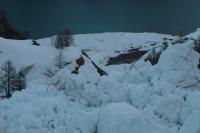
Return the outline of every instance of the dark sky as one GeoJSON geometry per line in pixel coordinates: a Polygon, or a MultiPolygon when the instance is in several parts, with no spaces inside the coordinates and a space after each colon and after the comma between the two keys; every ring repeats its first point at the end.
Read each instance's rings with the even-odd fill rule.
{"type": "Polygon", "coordinates": [[[51,35],[56,32],[65,29],[70,29],[73,34],[82,33],[110,32],[154,32],[174,34],[182,30],[185,34],[193,31],[200,26],[200,0],[0,0],[0,9],[5,11],[10,21],[14,28],[20,31],[28,30],[34,37],[39,38],[51,35]]]}

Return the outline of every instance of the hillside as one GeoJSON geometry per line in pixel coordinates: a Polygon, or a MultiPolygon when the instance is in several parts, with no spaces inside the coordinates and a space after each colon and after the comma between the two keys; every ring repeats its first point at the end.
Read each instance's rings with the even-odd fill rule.
{"type": "Polygon", "coordinates": [[[26,89],[19,92],[15,92],[10,99],[4,99],[0,100],[0,133],[198,133],[200,130],[200,88],[200,72],[198,67],[200,56],[197,49],[200,44],[200,31],[198,30],[180,39],[176,36],[172,36],[154,33],[109,33],[87,34],[74,35],[74,41],[73,45],[64,49],[64,57],[67,64],[64,69],[59,70],[54,77],[46,77],[44,74],[45,70],[55,65],[58,50],[52,46],[53,37],[36,40],[41,46],[32,45],[32,40],[12,40],[0,38],[0,67],[7,60],[11,60],[17,69],[31,65],[35,65],[27,77],[28,84],[26,89]],[[98,68],[107,73],[103,75],[99,73],[98,68]],[[79,66],[77,73],[72,72],[79,66]],[[159,56],[154,58],[155,54],[159,56]],[[81,66],[79,63],[81,59],[81,66]]]}

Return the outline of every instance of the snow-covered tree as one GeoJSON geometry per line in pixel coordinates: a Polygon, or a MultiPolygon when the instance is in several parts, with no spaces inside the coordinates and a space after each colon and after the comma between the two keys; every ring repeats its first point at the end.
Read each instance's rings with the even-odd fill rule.
{"type": "Polygon", "coordinates": [[[55,43],[55,49],[56,47],[59,51],[59,55],[58,53],[57,59],[58,63],[55,64],[61,69],[62,67],[63,69],[64,63],[63,51],[64,47],[66,47],[70,46],[73,42],[73,38],[71,34],[67,29],[66,31],[58,33],[56,36],[55,43]]]}
{"type": "Polygon", "coordinates": [[[1,70],[0,83],[0,87],[1,93],[3,93],[6,98],[8,98],[12,96],[13,89],[14,91],[16,88],[15,84],[16,82],[17,77],[17,73],[15,68],[10,60],[8,60],[8,62],[7,60],[3,66],[2,66],[1,70]]]}
{"type": "Polygon", "coordinates": [[[65,32],[61,32],[56,35],[55,44],[55,48],[60,49],[61,48],[62,50],[65,46],[66,47],[70,46],[73,42],[73,38],[71,32],[67,30],[63,31],[65,32]]]}

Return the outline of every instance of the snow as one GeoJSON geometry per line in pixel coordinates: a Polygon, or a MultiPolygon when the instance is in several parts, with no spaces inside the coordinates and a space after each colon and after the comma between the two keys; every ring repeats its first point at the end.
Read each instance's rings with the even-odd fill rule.
{"type": "Polygon", "coordinates": [[[144,108],[150,101],[152,93],[151,88],[148,88],[150,87],[146,84],[143,84],[135,86],[130,90],[131,103],[135,106],[140,109],[144,109],[144,108]]]}
{"type": "Polygon", "coordinates": [[[55,54],[54,55],[51,53],[55,53],[56,49],[51,48],[35,46],[31,45],[32,44],[31,40],[19,41],[11,40],[0,38],[0,51],[2,51],[2,53],[0,55],[0,62],[1,66],[6,60],[11,60],[15,65],[18,69],[29,65],[35,65],[33,69],[34,73],[28,76],[29,81],[30,80],[37,79],[42,77],[42,74],[41,74],[45,69],[45,68],[49,66],[49,64],[53,64],[55,56],[55,54]]]}
{"type": "Polygon", "coordinates": [[[159,101],[158,105],[156,105],[155,111],[157,115],[158,115],[163,119],[167,120],[169,122],[177,124],[179,121],[182,107],[183,101],[184,100],[179,97],[175,95],[170,95],[168,96],[167,96],[163,98],[159,101]]]}
{"type": "Polygon", "coordinates": [[[186,99],[186,103],[191,110],[193,111],[197,110],[195,111],[200,111],[200,102],[199,104],[200,98],[200,92],[198,91],[191,91],[193,92],[189,92],[187,95],[186,99]]]}
{"type": "Polygon", "coordinates": [[[46,86],[43,84],[36,84],[36,86],[34,82],[34,88],[27,88],[24,92],[20,92],[15,94],[12,99],[2,101],[0,106],[1,110],[1,114],[6,117],[7,125],[7,129],[8,127],[10,133],[25,133],[29,132],[31,133],[38,132],[36,133],[49,132],[61,133],[70,132],[79,132],[80,129],[83,132],[90,132],[95,129],[96,116],[96,112],[87,110],[82,106],[75,103],[68,102],[66,98],[63,93],[59,92],[52,86],[46,86]],[[88,121],[85,123],[83,122],[88,121]]]}
{"type": "Polygon", "coordinates": [[[1,115],[0,118],[0,133],[6,133],[6,129],[5,122],[2,117],[1,115]]]}
{"type": "Polygon", "coordinates": [[[193,112],[186,120],[184,124],[180,130],[180,133],[199,133],[200,131],[200,119],[199,115],[200,117],[200,112],[193,112]]]}
{"type": "Polygon", "coordinates": [[[158,123],[157,124],[157,119],[150,115],[143,112],[138,111],[136,108],[126,103],[114,103],[110,104],[105,107],[100,111],[98,127],[98,133],[127,133],[131,132],[136,133],[176,133],[176,131],[175,129],[171,129],[163,126],[158,123]]]}
{"type": "MultiPolygon", "coordinates": [[[[32,46],[32,40],[24,40],[19,41],[0,38],[0,67],[7,59],[11,60],[17,69],[30,65],[35,65],[27,77],[28,84],[26,89],[19,92],[15,92],[10,99],[0,99],[0,133],[99,133],[194,133],[198,133],[200,129],[199,113],[200,109],[200,93],[199,89],[200,77],[200,73],[198,67],[200,55],[192,49],[194,41],[189,40],[182,43],[177,43],[173,45],[169,42],[167,49],[163,51],[157,64],[152,66],[150,62],[145,62],[144,59],[149,53],[146,54],[137,61],[130,64],[124,64],[105,66],[106,62],[109,58],[123,53],[132,48],[139,48],[143,50],[151,50],[154,46],[159,48],[155,50],[161,50],[165,38],[176,40],[176,37],[154,33],[101,33],[93,34],[74,35],[74,42],[73,46],[65,48],[63,52],[65,61],[71,63],[56,73],[54,77],[48,78],[44,76],[45,68],[54,67],[58,50],[53,47],[52,42],[55,36],[47,38],[36,40],[41,46],[32,46]],[[77,65],[76,60],[82,56],[85,62],[79,69],[79,74],[73,74],[72,72],[77,65]],[[108,73],[108,75],[100,76],[91,61],[94,61],[97,65],[108,73]],[[82,54],[83,49],[91,59],[82,54]]],[[[200,36],[199,30],[186,36],[198,40],[200,36]]]]}

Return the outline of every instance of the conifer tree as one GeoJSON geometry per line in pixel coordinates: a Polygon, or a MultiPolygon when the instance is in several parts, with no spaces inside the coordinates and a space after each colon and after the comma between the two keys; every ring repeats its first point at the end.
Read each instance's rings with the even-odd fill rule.
{"type": "Polygon", "coordinates": [[[8,98],[12,96],[13,89],[14,91],[16,88],[15,84],[16,82],[17,77],[16,77],[17,75],[15,67],[13,66],[11,61],[9,60],[7,61],[6,61],[4,65],[3,65],[1,69],[0,84],[0,89],[3,94],[5,94],[2,96],[6,96],[4,97],[8,98]]]}

